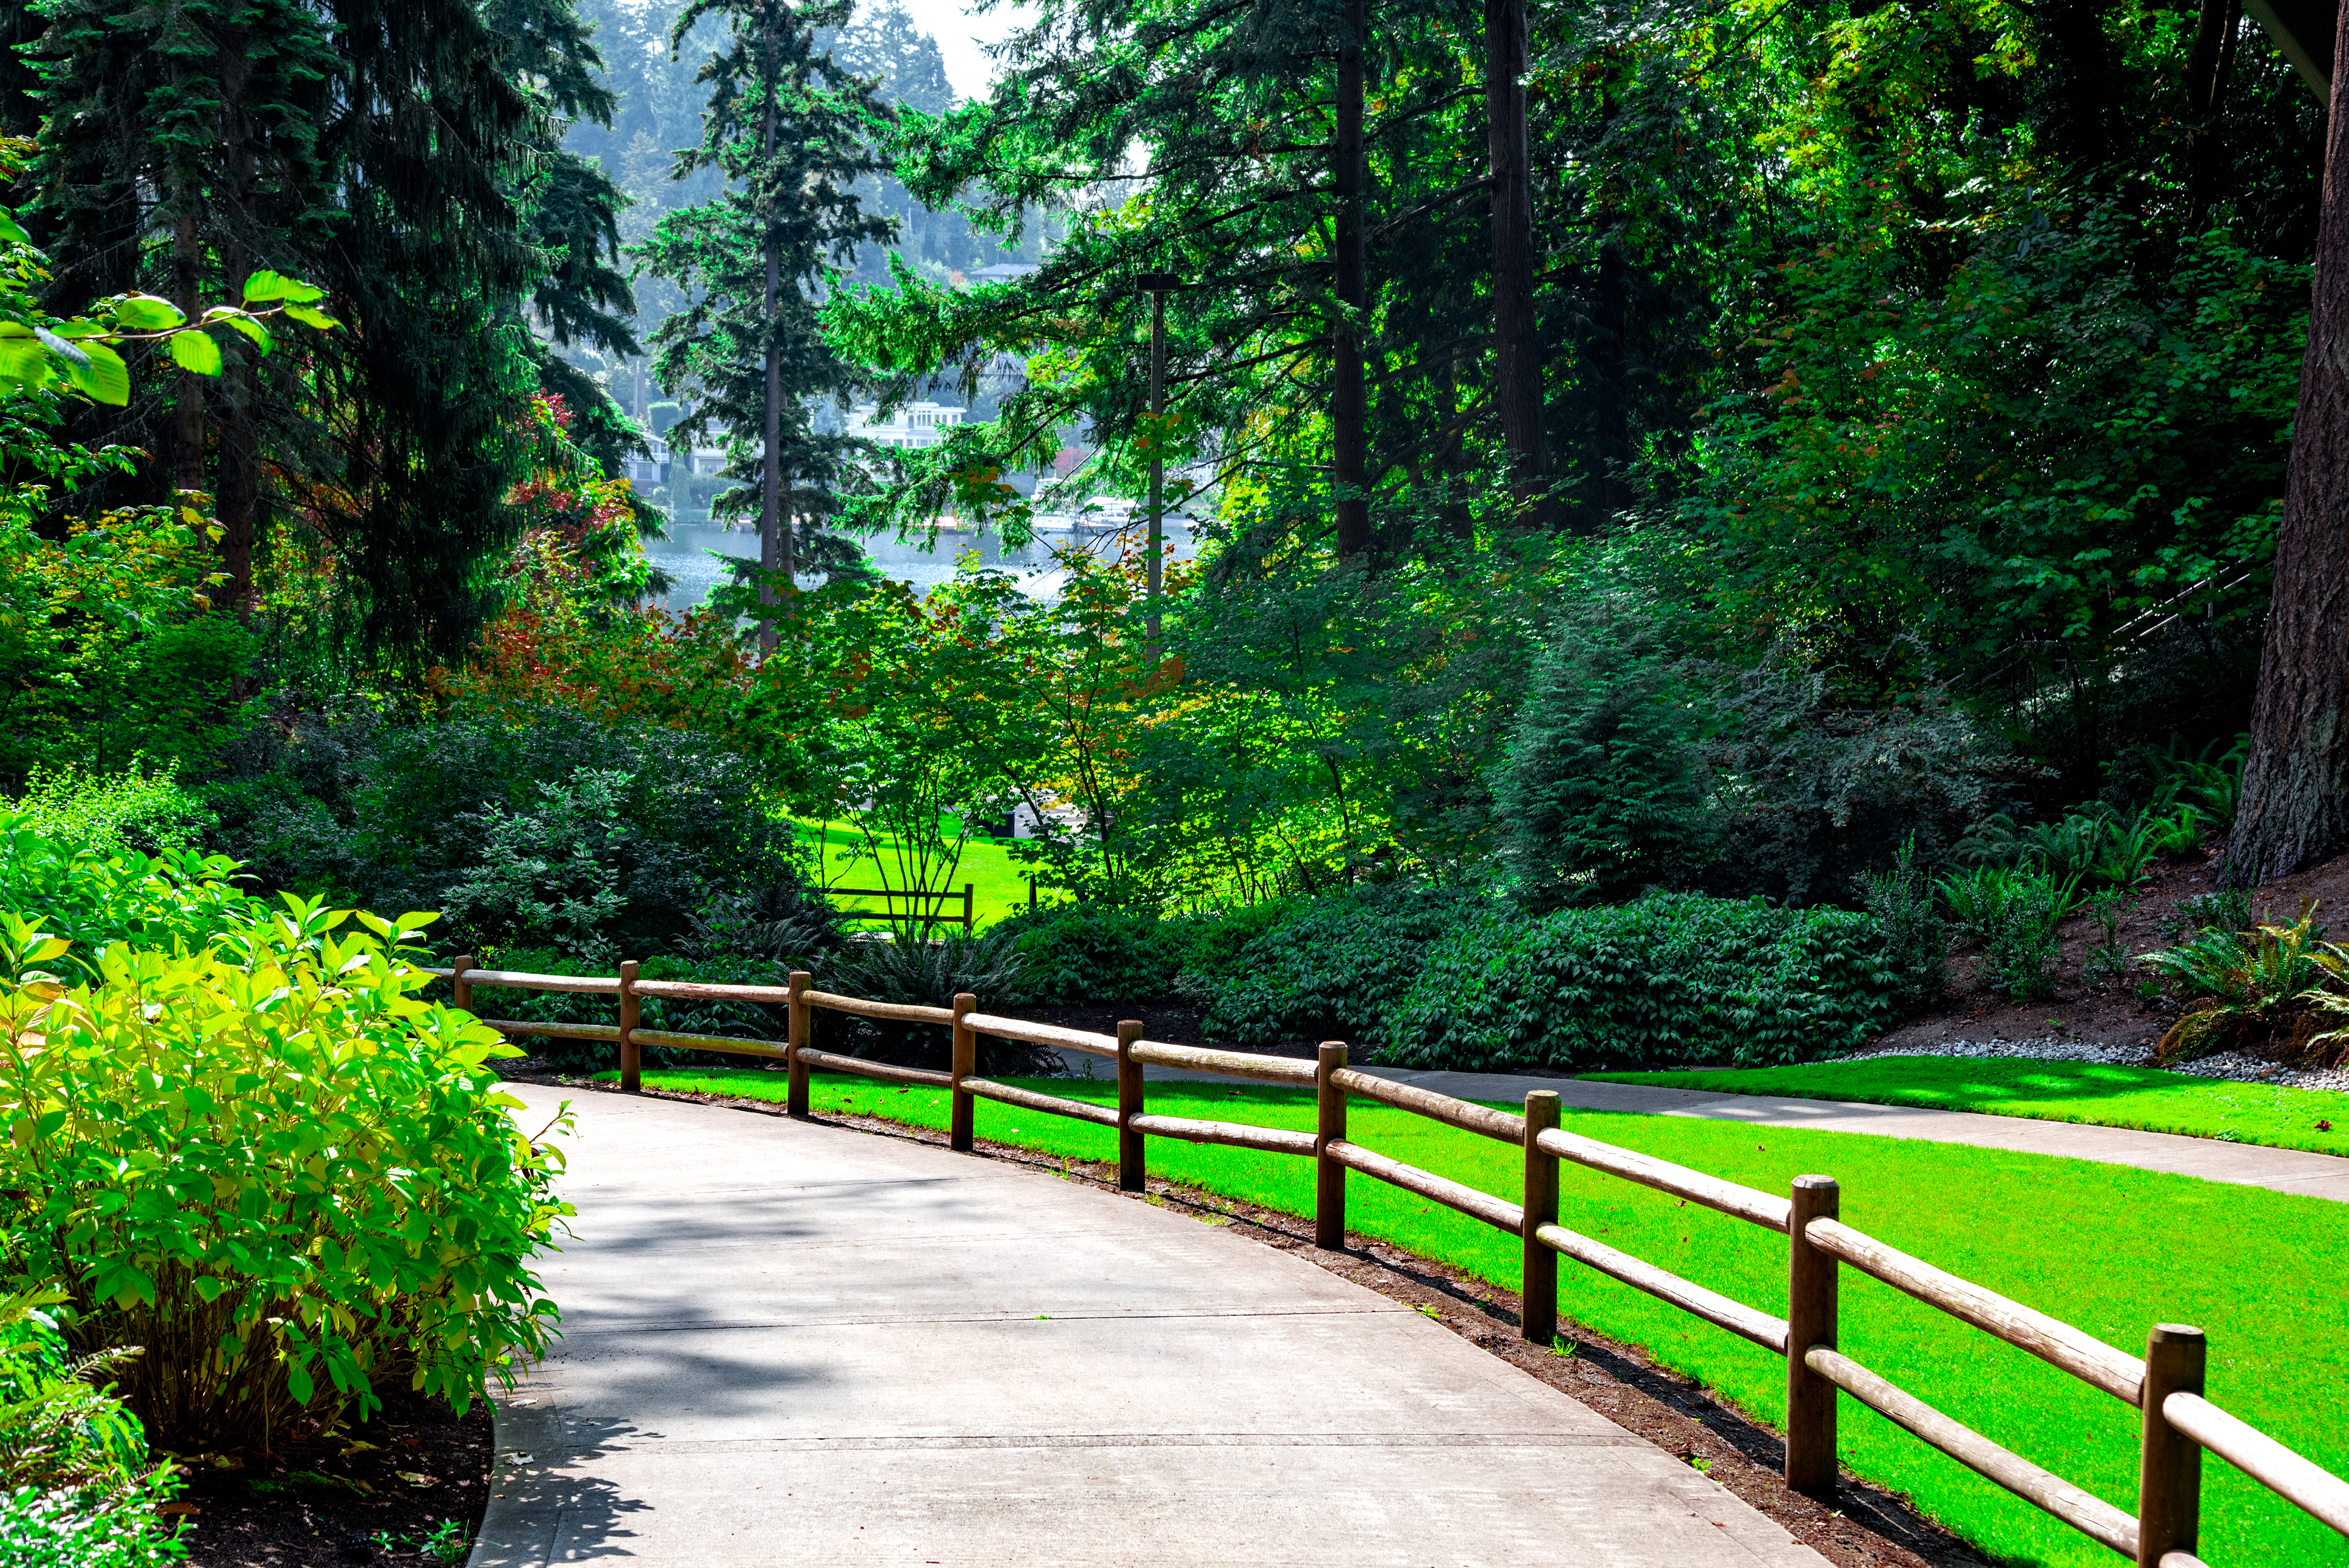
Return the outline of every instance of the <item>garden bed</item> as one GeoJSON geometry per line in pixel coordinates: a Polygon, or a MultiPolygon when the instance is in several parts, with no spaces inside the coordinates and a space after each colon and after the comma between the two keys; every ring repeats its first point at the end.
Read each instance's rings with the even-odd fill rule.
{"type": "Polygon", "coordinates": [[[430,1568],[464,1562],[485,1513],[494,1448],[491,1401],[476,1400],[461,1418],[444,1403],[398,1390],[374,1419],[334,1434],[279,1441],[274,1456],[228,1466],[199,1460],[191,1467],[181,1502],[171,1506],[184,1518],[191,1568],[340,1568],[369,1563],[430,1568]]]}

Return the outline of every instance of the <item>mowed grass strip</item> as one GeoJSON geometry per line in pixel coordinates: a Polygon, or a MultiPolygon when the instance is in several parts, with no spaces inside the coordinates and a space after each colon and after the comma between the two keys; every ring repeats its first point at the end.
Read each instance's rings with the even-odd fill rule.
{"type": "MultiPolygon", "coordinates": [[[[1016,859],[1008,842],[975,835],[965,842],[957,865],[947,882],[954,898],[945,908],[959,920],[961,889],[967,882],[973,886],[974,923],[978,929],[1028,907],[1030,866],[1016,859]]],[[[893,857],[897,840],[885,834],[880,838],[884,864],[877,866],[867,852],[865,840],[854,825],[838,821],[817,822],[797,821],[798,833],[818,852],[823,883],[828,887],[879,888],[885,874],[890,886],[898,884],[898,871],[893,857]]],[[[842,912],[870,916],[881,913],[888,902],[878,898],[834,897],[832,901],[842,912]]],[[[1049,886],[1044,890],[1047,903],[1053,895],[1049,886]]],[[[897,900],[895,906],[904,909],[905,901],[897,900]]]]}
{"type": "Polygon", "coordinates": [[[1910,1057],[1770,1068],[1590,1074],[1591,1078],[1702,1091],[1899,1105],[2135,1129],[2349,1156],[2349,1092],[2247,1083],[2140,1068],[2013,1058],[1910,1057]]]}
{"type": "MultiPolygon", "coordinates": [[[[2349,1473],[2349,1204],[2095,1163],[1918,1141],[1672,1118],[1568,1111],[1570,1130],[1776,1193],[1806,1171],[1839,1179],[1846,1220],[1895,1245],[2137,1353],[2158,1321],[2193,1323],[2211,1335],[2210,1397],[2336,1473],[2349,1473]]],[[[1971,1427],[2134,1513],[2138,1428],[2136,1411],[2018,1351],[1848,1269],[1843,1271],[1841,1348],[1971,1427]]],[[[1561,1169],[1563,1223],[1775,1315],[1785,1311],[1785,1240],[1780,1235],[1568,1164],[1561,1169]]],[[[1906,1492],[1925,1511],[1998,1558],[2019,1563],[2109,1565],[2113,1555],[1845,1399],[1840,1452],[1852,1470],[1906,1492]]],[[[1777,1357],[1568,1261],[1561,1268],[1561,1311],[1600,1334],[1636,1344],[1770,1423],[1783,1423],[1785,1367],[1777,1357]]],[[[2201,1557],[2220,1568],[2240,1563],[2349,1563],[2349,1543],[2213,1458],[2207,1460],[2201,1557]]],[[[1516,1239],[1358,1173],[1349,1182],[1350,1227],[1516,1290],[1520,1278],[1516,1239]]],[[[1349,1109],[1351,1138],[1396,1158],[1516,1200],[1523,1159],[1516,1149],[1359,1099],[1349,1109]]],[[[1151,1139],[1148,1169],[1167,1181],[1304,1215],[1312,1212],[1314,1175],[1309,1160],[1151,1139]]],[[[1165,1114],[1309,1130],[1315,1119],[1309,1090],[1153,1083],[1149,1108],[1165,1114]]],[[[1114,1161],[1114,1131],[979,1099],[978,1136],[1071,1159],[1114,1161]]],[[[947,1093],[819,1074],[812,1107],[944,1129],[947,1093]]],[[[755,1068],[647,1072],[647,1086],[771,1100],[784,1097],[784,1074],[755,1068]]],[[[1087,1080],[1021,1080],[1042,1092],[1112,1105],[1113,1086],[1087,1080]]]]}

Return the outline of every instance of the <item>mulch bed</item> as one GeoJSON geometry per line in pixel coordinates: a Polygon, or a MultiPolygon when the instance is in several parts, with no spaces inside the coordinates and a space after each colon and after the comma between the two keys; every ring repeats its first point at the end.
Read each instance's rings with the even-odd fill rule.
{"type": "Polygon", "coordinates": [[[279,1442],[277,1453],[231,1469],[199,1461],[175,1510],[184,1517],[192,1568],[346,1568],[363,1563],[429,1565],[447,1560],[424,1549],[425,1540],[455,1520],[468,1543],[478,1532],[488,1498],[494,1444],[490,1403],[478,1399],[461,1418],[444,1403],[398,1390],[374,1418],[329,1437],[279,1442]]]}
{"type": "MultiPolygon", "coordinates": [[[[1640,1350],[1561,1321],[1569,1354],[1533,1346],[1520,1338],[1520,1298],[1452,1267],[1351,1233],[1343,1253],[1325,1253],[1314,1246],[1311,1221],[1152,1179],[1142,1194],[1117,1194],[1226,1224],[1237,1234],[1296,1254],[1362,1286],[1430,1313],[1434,1321],[1696,1468],[1839,1568],[1992,1568],[1991,1560],[1922,1516],[1888,1489],[1846,1475],[1832,1505],[1790,1491],[1782,1480],[1783,1444],[1780,1437],[1688,1378],[1658,1367],[1640,1350]]],[[[981,1140],[977,1153],[1117,1192],[1115,1166],[1077,1162],[981,1140]]],[[[946,1134],[868,1117],[823,1115],[814,1121],[945,1148],[946,1134]]],[[[647,1094],[781,1116],[780,1104],[647,1088],[647,1094]]],[[[563,1078],[563,1088],[618,1093],[615,1086],[563,1078]]]]}

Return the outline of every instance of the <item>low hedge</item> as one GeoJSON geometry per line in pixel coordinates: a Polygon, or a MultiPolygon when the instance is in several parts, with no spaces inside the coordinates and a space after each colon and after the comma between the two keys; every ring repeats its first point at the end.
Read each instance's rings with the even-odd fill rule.
{"type": "Polygon", "coordinates": [[[1294,904],[1276,922],[1233,952],[1209,978],[1213,1001],[1202,1026],[1213,1037],[1252,1047],[1304,1038],[1371,1038],[1418,977],[1429,945],[1462,925],[1497,918],[1506,905],[1480,893],[1396,884],[1364,887],[1294,904]]]}
{"type": "Polygon", "coordinates": [[[1475,1070],[1777,1065],[1847,1051],[1898,1020],[1902,978],[1887,957],[1883,925],[1872,916],[1828,909],[1793,910],[1692,894],[1672,894],[1618,906],[1567,910],[1533,922],[1495,914],[1470,923],[1425,949],[1424,968],[1379,1035],[1380,1062],[1404,1067],[1475,1070]]]}

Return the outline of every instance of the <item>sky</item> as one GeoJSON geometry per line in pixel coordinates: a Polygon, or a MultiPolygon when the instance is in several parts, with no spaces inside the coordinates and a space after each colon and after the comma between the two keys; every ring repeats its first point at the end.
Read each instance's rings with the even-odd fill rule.
{"type": "Polygon", "coordinates": [[[904,0],[917,27],[934,36],[940,46],[947,77],[958,98],[977,97],[984,91],[992,76],[992,64],[981,51],[981,46],[1000,38],[1024,19],[1019,8],[1000,1],[984,15],[967,15],[962,0],[904,0]]]}

